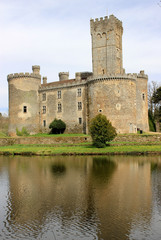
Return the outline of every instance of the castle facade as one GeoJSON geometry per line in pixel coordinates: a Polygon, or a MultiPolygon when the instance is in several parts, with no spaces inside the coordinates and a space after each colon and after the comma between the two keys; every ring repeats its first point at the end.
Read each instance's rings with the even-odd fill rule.
{"type": "Polygon", "coordinates": [[[126,74],[122,62],[122,37],[123,31],[122,22],[112,15],[108,17],[92,20],[91,18],[90,24],[92,43],[92,60],[93,72],[77,72],[74,79],[69,79],[69,72],[63,72],[59,73],[59,81],[47,83],[47,77],[43,77],[41,84],[40,66],[32,66],[33,73],[21,73],[9,74],[7,77],[9,88],[9,135],[16,135],[16,128],[20,130],[24,127],[32,134],[40,132],[49,132],[49,125],[55,118],[63,120],[67,126],[66,132],[75,133],[88,133],[90,120],[99,113],[106,115],[116,129],[118,133],[136,133],[138,128],[146,132],[149,130],[148,123],[148,114],[147,85],[148,77],[141,70],[139,74],[126,74]]]}

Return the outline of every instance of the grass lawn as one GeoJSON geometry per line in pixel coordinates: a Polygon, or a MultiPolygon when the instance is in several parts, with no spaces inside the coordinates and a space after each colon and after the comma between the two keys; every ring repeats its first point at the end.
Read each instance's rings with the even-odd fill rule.
{"type": "Polygon", "coordinates": [[[62,134],[55,134],[41,133],[37,133],[39,134],[29,135],[29,137],[88,137],[91,135],[81,134],[64,134],[66,133],[62,134]]]}
{"type": "Polygon", "coordinates": [[[8,137],[7,136],[5,133],[1,132],[0,133],[0,138],[8,137]]]}
{"type": "Polygon", "coordinates": [[[154,145],[148,146],[150,145],[128,146],[108,146],[104,148],[96,148],[91,145],[85,146],[86,145],[72,146],[61,146],[63,145],[55,146],[53,147],[49,145],[44,146],[40,145],[14,145],[10,146],[6,146],[0,147],[0,151],[2,155],[2,153],[15,154],[26,153],[31,153],[40,155],[65,154],[111,154],[118,153],[118,154],[122,153],[123,154],[129,153],[133,154],[135,153],[137,154],[142,153],[157,152],[161,154],[161,145],[154,145]]]}

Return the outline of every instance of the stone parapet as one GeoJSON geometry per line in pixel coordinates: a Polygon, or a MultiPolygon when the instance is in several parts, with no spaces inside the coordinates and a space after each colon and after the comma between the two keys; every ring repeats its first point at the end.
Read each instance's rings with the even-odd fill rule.
{"type": "Polygon", "coordinates": [[[141,78],[148,79],[148,75],[145,74],[143,70],[142,69],[138,75],[137,73],[137,78],[141,78]]]}
{"type": "Polygon", "coordinates": [[[41,79],[41,75],[39,74],[30,73],[26,72],[27,73],[19,73],[9,74],[7,77],[7,81],[9,81],[13,79],[14,78],[36,78],[41,79]]]}
{"type": "Polygon", "coordinates": [[[90,20],[91,31],[91,33],[94,28],[96,29],[103,28],[101,27],[105,24],[106,25],[108,24],[110,28],[112,28],[116,25],[122,28],[122,21],[121,21],[113,15],[108,16],[110,17],[107,16],[99,18],[93,19],[90,20]]]}
{"type": "Polygon", "coordinates": [[[67,88],[70,88],[82,86],[86,85],[87,81],[85,80],[76,80],[78,81],[72,80],[67,80],[63,81],[60,81],[47,84],[41,85],[40,89],[39,87],[39,92],[41,92],[45,90],[45,91],[52,90],[67,88]]]}
{"type": "Polygon", "coordinates": [[[90,77],[88,78],[88,82],[97,81],[101,81],[116,80],[129,80],[136,81],[136,75],[134,74],[135,75],[131,74],[122,74],[124,75],[110,74],[112,75],[104,76],[97,76],[96,78],[90,77]]]}

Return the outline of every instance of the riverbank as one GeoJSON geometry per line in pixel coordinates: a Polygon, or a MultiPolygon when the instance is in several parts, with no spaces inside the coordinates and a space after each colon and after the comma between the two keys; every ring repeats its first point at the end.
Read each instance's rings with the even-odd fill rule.
{"type": "Polygon", "coordinates": [[[77,134],[48,135],[40,134],[38,136],[16,137],[4,137],[0,138],[0,155],[36,155],[40,156],[67,155],[141,155],[154,154],[161,155],[161,133],[154,134],[119,134],[107,147],[103,148],[96,148],[92,146],[91,138],[89,135],[77,134]]]}
{"type": "Polygon", "coordinates": [[[6,146],[0,147],[0,155],[30,155],[44,156],[65,155],[145,155],[152,154],[161,155],[161,145],[128,145],[130,146],[124,145],[108,146],[104,148],[96,148],[91,145],[91,144],[87,145],[83,144],[73,146],[69,145],[59,145],[55,146],[45,145],[44,146],[40,145],[24,145],[18,144],[20,145],[16,145],[6,146]]]}

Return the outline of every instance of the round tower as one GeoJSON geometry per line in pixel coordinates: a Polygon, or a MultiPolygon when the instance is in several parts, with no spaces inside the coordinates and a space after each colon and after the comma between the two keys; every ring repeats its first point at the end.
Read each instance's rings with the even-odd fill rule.
{"type": "Polygon", "coordinates": [[[148,76],[145,74],[143,70],[138,74],[137,73],[136,84],[136,99],[137,113],[136,118],[137,116],[137,128],[144,131],[144,132],[148,132],[149,131],[148,114],[148,96],[147,92],[148,76]]]}
{"type": "Polygon", "coordinates": [[[16,135],[16,130],[17,128],[20,132],[24,126],[25,127],[27,131],[31,134],[37,133],[39,130],[39,97],[38,90],[41,84],[40,66],[34,66],[32,67],[33,73],[19,73],[11,74],[7,76],[9,93],[9,127],[8,131],[10,136],[16,135]]]}
{"type": "Polygon", "coordinates": [[[64,81],[69,79],[69,72],[60,72],[59,75],[59,81],[64,81]]]}
{"type": "Polygon", "coordinates": [[[118,133],[137,133],[136,108],[136,75],[129,75],[125,74],[116,76],[112,75],[108,77],[103,77],[91,79],[88,83],[88,94],[89,100],[88,105],[89,109],[88,111],[89,121],[98,114],[100,113],[106,116],[108,120],[110,120],[112,124],[116,129],[118,133]]]}

